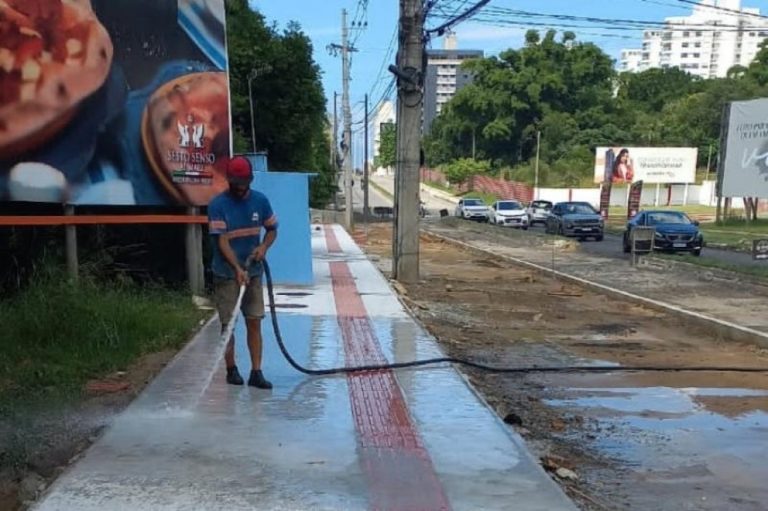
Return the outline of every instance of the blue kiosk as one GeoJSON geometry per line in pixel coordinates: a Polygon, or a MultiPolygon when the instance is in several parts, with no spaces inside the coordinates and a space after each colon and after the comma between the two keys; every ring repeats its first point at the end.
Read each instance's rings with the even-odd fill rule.
{"type": "Polygon", "coordinates": [[[252,188],[263,193],[269,198],[279,222],[278,239],[270,250],[268,258],[272,272],[274,283],[282,285],[311,286],[314,282],[312,263],[311,232],[309,204],[309,180],[316,174],[301,172],[269,172],[266,153],[247,153],[242,155],[249,159],[254,170],[254,177],[252,188]]]}

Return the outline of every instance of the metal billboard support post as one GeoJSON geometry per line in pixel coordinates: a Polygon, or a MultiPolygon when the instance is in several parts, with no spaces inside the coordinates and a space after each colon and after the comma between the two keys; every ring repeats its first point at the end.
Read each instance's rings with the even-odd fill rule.
{"type": "MultiPolygon", "coordinates": [[[[193,296],[202,296],[204,291],[204,275],[202,245],[202,226],[199,224],[186,224],[186,236],[185,236],[187,271],[189,286],[191,292],[193,296]]],[[[195,207],[187,208],[187,215],[194,216],[199,215],[199,208],[195,207]]]]}
{"type": "MultiPolygon", "coordinates": [[[[65,225],[65,248],[67,271],[70,278],[76,282],[78,279],[78,269],[79,265],[78,261],[77,238],[77,227],[74,225],[65,225]]],[[[71,205],[65,205],[65,216],[75,216],[75,208],[71,205]]]]}

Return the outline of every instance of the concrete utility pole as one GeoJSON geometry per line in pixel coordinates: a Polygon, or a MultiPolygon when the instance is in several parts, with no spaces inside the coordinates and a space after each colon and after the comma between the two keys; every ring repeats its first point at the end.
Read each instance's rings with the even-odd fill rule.
{"type": "Polygon", "coordinates": [[[397,148],[395,186],[393,254],[393,277],[400,282],[409,283],[417,282],[419,278],[419,206],[421,121],[423,98],[423,61],[424,45],[423,22],[423,0],[400,0],[399,39],[397,66],[398,83],[397,148]]]}
{"type": "MultiPolygon", "coordinates": [[[[332,141],[333,145],[332,156],[332,166],[337,185],[339,184],[338,165],[338,129],[337,106],[337,98],[338,94],[334,90],[333,115],[333,128],[332,141]]],[[[334,195],[335,211],[339,212],[339,191],[337,190],[334,195]]]]}
{"type": "Polygon", "coordinates": [[[342,44],[330,44],[327,48],[332,55],[337,55],[341,50],[343,79],[342,102],[344,128],[341,146],[343,163],[343,188],[345,192],[345,219],[346,227],[351,231],[353,227],[353,205],[352,190],[353,166],[351,150],[352,140],[352,125],[349,92],[350,70],[350,52],[357,51],[348,44],[349,30],[347,24],[347,10],[342,9],[342,44]]]}
{"type": "Polygon", "coordinates": [[[369,140],[368,125],[369,121],[368,102],[368,95],[366,93],[364,103],[364,178],[363,185],[364,201],[363,210],[364,222],[367,227],[369,216],[369,166],[368,162],[369,156],[369,145],[368,147],[369,140]]]}
{"type": "Polygon", "coordinates": [[[353,228],[353,219],[354,215],[353,208],[352,182],[353,176],[352,147],[352,124],[349,91],[350,71],[348,37],[347,16],[347,12],[345,8],[342,11],[342,43],[343,91],[342,99],[343,107],[344,134],[343,138],[344,142],[344,168],[345,190],[345,221],[347,229],[351,232],[353,228]]]}

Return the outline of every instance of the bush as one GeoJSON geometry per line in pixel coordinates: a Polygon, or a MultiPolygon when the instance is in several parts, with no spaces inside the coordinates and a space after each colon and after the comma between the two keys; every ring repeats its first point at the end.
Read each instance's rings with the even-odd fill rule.
{"type": "Polygon", "coordinates": [[[460,185],[466,182],[472,176],[478,174],[490,172],[491,167],[489,161],[476,160],[469,158],[462,158],[454,161],[446,166],[444,172],[446,177],[452,185],[460,185]]]}

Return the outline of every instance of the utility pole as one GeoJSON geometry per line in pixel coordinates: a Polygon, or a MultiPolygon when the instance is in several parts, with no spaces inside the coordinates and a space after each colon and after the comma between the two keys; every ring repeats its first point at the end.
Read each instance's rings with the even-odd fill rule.
{"type": "MultiPolygon", "coordinates": [[[[334,90],[333,115],[333,131],[332,138],[333,148],[332,155],[333,159],[332,163],[332,167],[334,171],[334,176],[337,185],[339,184],[338,151],[338,129],[337,106],[337,98],[338,94],[334,90]]],[[[335,206],[335,211],[339,212],[339,189],[337,188],[334,198],[335,206]]]]}
{"type": "Polygon", "coordinates": [[[351,232],[353,228],[353,203],[352,190],[353,166],[351,149],[352,141],[352,125],[349,93],[350,71],[350,52],[357,51],[348,44],[349,30],[347,24],[347,10],[342,9],[342,44],[330,44],[326,49],[335,56],[340,49],[342,57],[342,68],[343,80],[342,103],[344,130],[341,144],[343,165],[343,187],[345,194],[345,221],[347,229],[351,232]]]}
{"type": "Polygon", "coordinates": [[[539,168],[540,146],[541,134],[540,130],[537,130],[537,144],[535,164],[535,172],[534,195],[537,200],[539,198],[539,194],[538,190],[539,186],[539,168]]]}
{"type": "Polygon", "coordinates": [[[369,121],[368,102],[368,94],[366,94],[364,101],[364,178],[363,187],[364,199],[363,210],[364,222],[367,227],[369,216],[369,165],[368,161],[369,157],[369,145],[368,147],[369,140],[368,125],[369,121]]]}
{"type": "Polygon", "coordinates": [[[400,282],[409,283],[417,282],[419,278],[419,180],[421,122],[423,98],[423,56],[424,52],[423,13],[423,0],[401,0],[400,4],[398,64],[389,68],[398,76],[397,155],[395,185],[393,255],[393,277],[400,282]]]}
{"type": "Polygon", "coordinates": [[[344,166],[345,188],[345,201],[346,205],[345,216],[346,228],[352,233],[354,216],[353,205],[352,182],[353,177],[351,113],[349,92],[350,72],[348,37],[348,30],[346,18],[347,14],[346,9],[342,9],[342,55],[343,77],[343,94],[342,98],[344,123],[344,166]]]}

